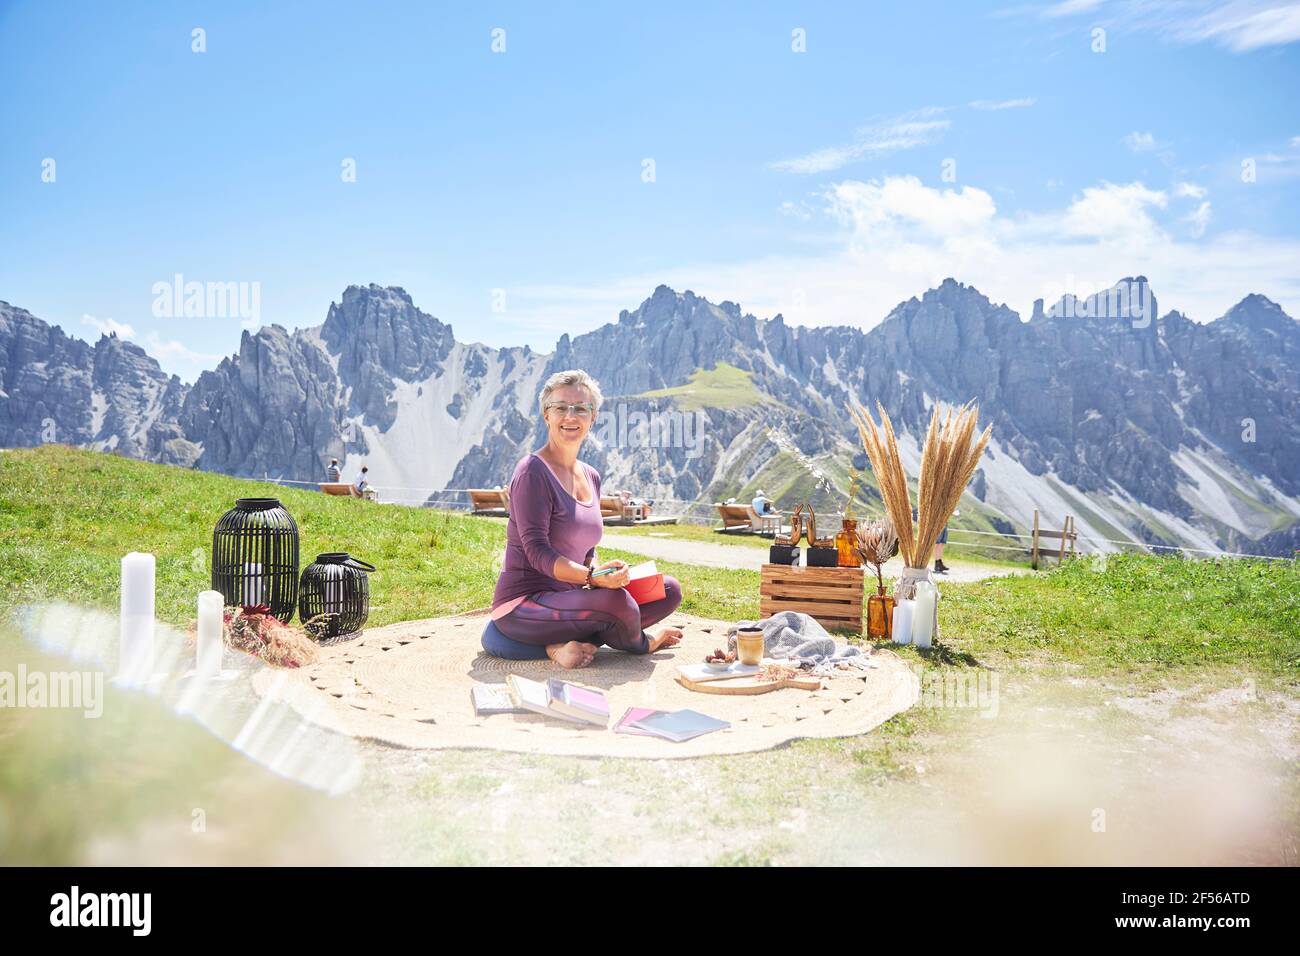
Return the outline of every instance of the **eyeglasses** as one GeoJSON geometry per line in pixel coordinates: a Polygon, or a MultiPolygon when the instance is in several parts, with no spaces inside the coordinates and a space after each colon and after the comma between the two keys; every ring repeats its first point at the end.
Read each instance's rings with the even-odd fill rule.
{"type": "Polygon", "coordinates": [[[550,402],[545,405],[545,411],[559,411],[562,418],[571,415],[580,419],[590,419],[594,413],[594,405],[590,403],[580,403],[550,402]]]}

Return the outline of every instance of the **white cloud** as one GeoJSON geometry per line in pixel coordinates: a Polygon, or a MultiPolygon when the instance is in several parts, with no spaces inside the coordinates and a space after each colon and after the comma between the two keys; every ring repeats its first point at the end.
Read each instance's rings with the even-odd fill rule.
{"type": "Polygon", "coordinates": [[[959,190],[938,190],[925,186],[915,176],[888,177],[882,182],[847,181],[833,186],[827,195],[832,213],[852,225],[858,234],[893,228],[897,225],[914,225],[933,235],[958,235],[983,226],[994,216],[996,209],[990,193],[965,185],[959,190]]]}
{"type": "Polygon", "coordinates": [[[974,109],[984,111],[997,111],[1009,109],[1025,108],[1033,106],[1036,102],[1036,98],[1026,98],[1012,99],[1000,101],[982,100],[971,101],[968,105],[974,109]]]}
{"type": "Polygon", "coordinates": [[[1180,182],[1175,184],[1174,190],[1177,197],[1182,198],[1202,199],[1208,194],[1208,190],[1204,187],[1190,182],[1180,182]]]}
{"type": "Polygon", "coordinates": [[[1124,144],[1133,152],[1149,152],[1155,150],[1158,145],[1153,135],[1149,132],[1139,132],[1135,131],[1126,135],[1123,139],[1124,144]]]}
{"type": "Polygon", "coordinates": [[[1235,52],[1246,52],[1263,47],[1288,44],[1300,39],[1300,4],[1269,2],[1243,2],[1239,0],[1209,11],[1185,24],[1177,26],[1174,32],[1182,38],[1189,40],[1215,40],[1235,52]]]}
{"type": "Polygon", "coordinates": [[[1200,203],[1197,208],[1183,218],[1183,221],[1189,224],[1191,233],[1196,238],[1203,236],[1211,218],[1211,204],[1208,200],[1200,203]]]}
{"type": "Polygon", "coordinates": [[[135,337],[135,330],[131,325],[118,322],[110,318],[102,320],[88,314],[83,314],[82,323],[95,329],[102,334],[106,335],[115,334],[120,338],[131,339],[135,337]]]}
{"type": "Polygon", "coordinates": [[[1068,0],[1038,12],[1041,17],[1056,18],[1088,14],[1091,23],[1122,31],[1155,33],[1181,43],[1213,42],[1235,53],[1244,53],[1268,47],[1284,45],[1300,40],[1300,4],[1278,0],[1176,0],[1119,0],[1103,3],[1098,0],[1068,0]]]}
{"type": "Polygon", "coordinates": [[[198,352],[176,339],[164,339],[155,332],[148,332],[141,343],[142,347],[161,364],[169,363],[205,367],[211,363],[219,361],[225,356],[198,352]]]}
{"type": "Polygon", "coordinates": [[[1100,4],[1102,0],[1066,0],[1057,3],[1043,11],[1043,15],[1047,17],[1057,17],[1068,16],[1096,9],[1100,4]]]}
{"type": "Polygon", "coordinates": [[[1066,235],[1092,238],[1145,237],[1156,233],[1157,227],[1150,213],[1152,208],[1164,208],[1168,202],[1164,192],[1149,189],[1139,182],[1124,185],[1103,183],[1099,186],[1086,188],[1081,197],[1073,201],[1060,219],[1060,225],[1066,235]]]}
{"type": "Polygon", "coordinates": [[[591,286],[521,288],[512,302],[512,319],[536,327],[540,344],[564,331],[577,334],[613,320],[621,309],[636,307],[660,282],[719,301],[729,299],[761,317],[781,313],[798,324],[874,326],[899,303],[922,293],[949,276],[974,286],[995,302],[1005,302],[1027,319],[1035,297],[1053,302],[1064,292],[1088,293],[1110,286],[1123,276],[1148,275],[1165,311],[1175,308],[1202,322],[1216,318],[1251,291],[1270,296],[1292,315],[1300,315],[1300,241],[1242,231],[1217,233],[1208,239],[1199,225],[1209,219],[1209,206],[1172,212],[1167,192],[1138,183],[1101,183],[1083,190],[1060,207],[1031,215],[999,210],[990,193],[969,185],[961,190],[931,188],[908,176],[872,182],[844,180],[828,188],[818,253],[773,255],[737,262],[704,262],[591,286]]]}
{"type": "Polygon", "coordinates": [[[949,120],[937,118],[944,110],[936,107],[929,107],[859,129],[852,144],[825,148],[801,156],[772,162],[770,166],[775,170],[799,174],[812,174],[833,171],[853,162],[935,142],[951,124],[949,120]]]}

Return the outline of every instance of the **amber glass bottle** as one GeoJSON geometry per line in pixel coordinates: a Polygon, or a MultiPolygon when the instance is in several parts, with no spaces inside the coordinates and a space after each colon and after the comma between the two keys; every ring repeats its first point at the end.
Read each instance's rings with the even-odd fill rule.
{"type": "Polygon", "coordinates": [[[837,566],[843,568],[857,568],[862,566],[861,558],[857,551],[856,520],[845,518],[842,524],[842,529],[835,535],[835,544],[837,551],[837,566]]]}
{"type": "Polygon", "coordinates": [[[868,636],[873,639],[886,640],[891,639],[891,630],[893,613],[896,603],[894,597],[886,592],[885,587],[878,587],[877,594],[868,597],[868,636]]]}

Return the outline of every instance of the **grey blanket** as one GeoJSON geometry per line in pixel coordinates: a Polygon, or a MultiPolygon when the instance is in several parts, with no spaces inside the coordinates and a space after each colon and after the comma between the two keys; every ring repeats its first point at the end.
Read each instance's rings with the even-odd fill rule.
{"type": "Polygon", "coordinates": [[[728,628],[728,649],[734,651],[736,644],[736,631],[742,628],[760,627],[764,634],[764,652],[766,657],[788,660],[809,668],[816,674],[824,674],[840,668],[873,668],[878,665],[859,648],[845,643],[839,643],[811,616],[801,612],[783,611],[761,621],[740,621],[728,628]]]}

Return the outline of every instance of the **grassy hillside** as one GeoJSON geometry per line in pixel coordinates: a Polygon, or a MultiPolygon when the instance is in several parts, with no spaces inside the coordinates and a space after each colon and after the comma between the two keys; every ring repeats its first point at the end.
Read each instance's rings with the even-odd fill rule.
{"type": "MultiPolygon", "coordinates": [[[[1300,677],[1300,577],[1295,562],[1195,562],[1143,556],[1073,562],[1047,573],[942,587],[942,641],[929,651],[897,650],[929,680],[993,675],[1002,681],[998,720],[976,708],[924,701],[864,736],[802,742],[760,753],[685,761],[596,760],[486,751],[419,753],[355,742],[368,763],[363,783],[343,799],[331,799],[270,774],[150,697],[108,689],[109,703],[99,721],[62,709],[0,708],[0,860],[12,863],[546,863],[715,863],[916,862],[928,833],[945,847],[966,832],[973,846],[1000,846],[997,863],[1142,862],[1294,864],[1300,851],[1300,779],[1296,776],[1294,717],[1300,677]],[[1206,826],[1160,830],[1187,810],[1188,795],[1230,779],[1258,803],[1215,800],[1206,826]],[[1258,816],[1259,844],[1206,840],[1215,820],[1240,821],[1219,807],[1268,806],[1258,816]],[[1043,778],[1028,783],[998,756],[1049,747],[1024,765],[1043,765],[1043,778]],[[1088,831],[1089,807],[1107,806],[1117,837],[1103,845],[1088,831]],[[191,831],[196,807],[207,815],[209,835],[191,831]],[[1058,775],[1061,754],[1073,757],[1074,777],[1058,775]],[[587,813],[594,793],[608,812],[587,813]],[[698,803],[701,812],[682,813],[683,799],[698,803]]],[[[189,618],[195,593],[209,584],[205,565],[212,524],[237,496],[279,496],[301,524],[304,556],[344,548],[373,561],[374,624],[480,607],[488,603],[504,524],[434,511],[365,503],[55,446],[0,453],[0,670],[60,668],[5,620],[8,606],[57,598],[114,609],[120,554],[142,548],[158,555],[159,616],[177,624],[189,618]]],[[[757,574],[668,564],[685,585],[688,612],[735,620],[757,612],[757,574]]]]}
{"type": "Polygon", "coordinates": [[[639,398],[671,398],[680,409],[688,411],[704,408],[736,408],[770,402],[770,398],[758,389],[752,382],[750,373],[729,364],[720,362],[712,369],[697,369],[686,384],[645,392],[639,398]]]}
{"type": "MultiPolygon", "coordinates": [[[[130,550],[149,550],[157,556],[158,616],[177,625],[191,619],[196,593],[209,587],[208,555],[213,524],[237,497],[276,496],[299,522],[304,561],[325,550],[346,550],[373,563],[371,623],[381,624],[486,607],[495,582],[495,563],[504,543],[504,524],[447,512],[362,502],[55,445],[0,454],[0,610],[29,601],[60,599],[111,609],[116,608],[120,557],[130,550]]],[[[1202,562],[1126,554],[1103,561],[1077,561],[1050,572],[965,585],[944,584],[945,659],[1017,661],[1028,655],[1097,669],[1216,665],[1256,667],[1263,673],[1294,679],[1300,666],[1300,576],[1295,562],[1202,562]]],[[[659,562],[685,585],[687,612],[733,620],[757,614],[757,573],[659,562]]],[[[633,557],[617,550],[618,536],[610,535],[601,556],[633,557]]]]}
{"type": "MultiPolygon", "coordinates": [[[[299,524],[302,566],[324,551],[347,551],[377,566],[371,577],[372,625],[466,611],[489,605],[496,577],[495,563],[504,546],[504,524],[449,512],[372,503],[54,445],[0,453],[0,609],[51,597],[109,609],[117,608],[121,556],[131,551],[147,551],[156,555],[157,611],[159,619],[181,625],[193,617],[197,592],[209,588],[212,528],[238,497],[277,497],[299,524]]],[[[718,611],[739,606],[731,595],[752,590],[735,588],[726,569],[697,569],[686,610],[718,611]]],[[[667,573],[679,573],[673,564],[663,563],[667,573]]],[[[602,547],[602,557],[621,556],[602,547]]]]}

